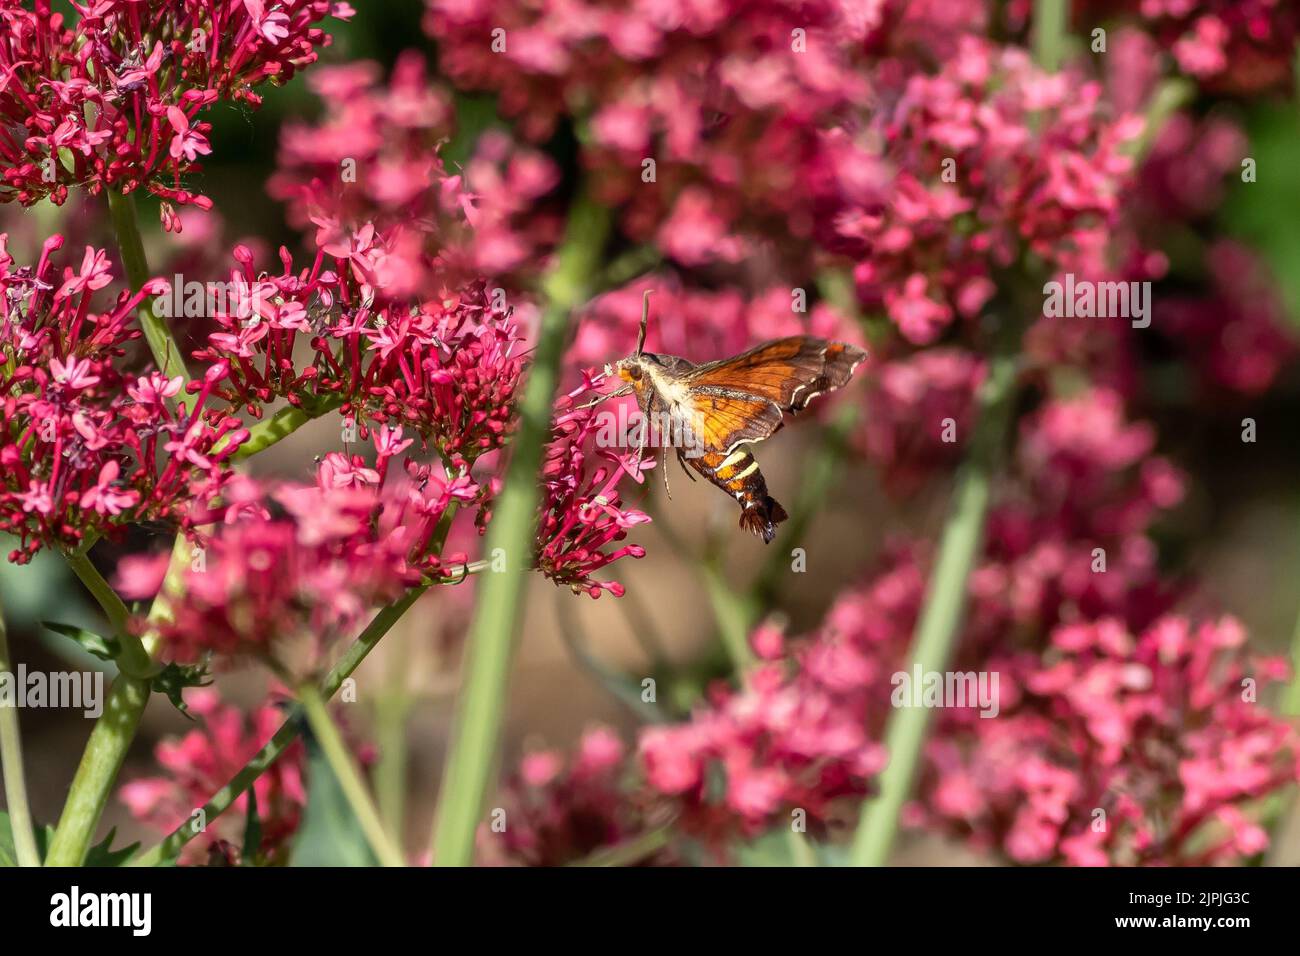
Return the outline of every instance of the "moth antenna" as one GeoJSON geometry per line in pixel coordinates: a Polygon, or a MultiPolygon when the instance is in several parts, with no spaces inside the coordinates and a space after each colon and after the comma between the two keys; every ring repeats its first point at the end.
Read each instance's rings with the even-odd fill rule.
{"type": "Polygon", "coordinates": [[[644,292],[643,299],[643,307],[635,355],[639,356],[642,354],[648,326],[649,306],[649,302],[650,296],[654,290],[648,289],[644,292]]]}

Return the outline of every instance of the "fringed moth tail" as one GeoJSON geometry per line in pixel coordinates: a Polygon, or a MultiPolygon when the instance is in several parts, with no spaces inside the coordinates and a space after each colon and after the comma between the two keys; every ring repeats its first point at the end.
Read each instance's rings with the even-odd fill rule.
{"type": "Polygon", "coordinates": [[[743,507],[739,523],[740,527],[761,537],[769,545],[776,535],[776,526],[787,520],[789,516],[779,502],[769,495],[765,495],[760,499],[755,497],[751,507],[743,507]]]}

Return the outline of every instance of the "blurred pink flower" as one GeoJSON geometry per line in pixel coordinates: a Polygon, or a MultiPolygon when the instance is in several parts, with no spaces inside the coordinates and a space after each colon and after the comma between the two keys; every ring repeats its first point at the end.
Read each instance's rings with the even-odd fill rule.
{"type": "MultiPolygon", "coordinates": [[[[125,783],[117,795],[133,816],[166,834],[190,820],[195,807],[201,807],[243,767],[273,735],[285,718],[274,698],[246,713],[221,700],[215,689],[193,688],[185,691],[186,704],[201,725],[179,738],[166,738],[156,746],[155,755],[166,775],[141,778],[125,783]]],[[[295,833],[307,800],[304,782],[305,750],[301,740],[293,742],[253,784],[262,837],[258,852],[272,863],[285,863],[289,842],[295,833]]],[[[212,852],[225,859],[235,856],[242,843],[250,797],[242,793],[227,812],[210,822],[185,846],[180,859],[181,864],[201,864],[212,852]]]]}

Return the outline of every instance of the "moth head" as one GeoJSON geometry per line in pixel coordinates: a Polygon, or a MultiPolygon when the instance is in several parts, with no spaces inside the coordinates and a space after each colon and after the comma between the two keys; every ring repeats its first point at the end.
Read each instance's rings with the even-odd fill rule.
{"type": "Polygon", "coordinates": [[[636,385],[642,380],[644,373],[644,368],[648,356],[644,353],[630,356],[621,360],[614,365],[613,370],[622,380],[636,385]]]}

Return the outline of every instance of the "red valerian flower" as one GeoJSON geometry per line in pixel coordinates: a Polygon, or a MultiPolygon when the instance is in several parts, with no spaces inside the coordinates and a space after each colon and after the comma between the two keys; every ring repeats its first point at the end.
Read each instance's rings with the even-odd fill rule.
{"type": "Polygon", "coordinates": [[[575,402],[599,384],[599,379],[585,374],[583,384],[556,401],[552,440],[545,451],[541,477],[544,494],[537,533],[539,570],[554,581],[598,599],[603,589],[618,597],[625,593],[622,584],[595,580],[591,574],[623,557],[643,558],[646,549],[639,545],[625,545],[612,551],[607,548],[624,539],[631,528],[651,520],[646,513],[623,506],[619,486],[625,477],[641,484],[644,471],[654,466],[653,455],[641,461],[635,449],[597,448],[601,425],[597,407],[582,407],[575,402]]]}
{"type": "Polygon", "coordinates": [[[141,333],[134,318],[145,297],[163,288],[154,282],[134,294],[123,292],[106,312],[91,311],[93,298],[112,280],[104,252],[87,247],[80,269],[55,272],[54,255],[64,243],[60,235],[46,241],[36,267],[16,267],[0,234],[0,484],[0,528],[18,536],[22,543],[9,559],[24,562],[44,545],[76,548],[87,535],[116,534],[124,525],[147,520],[184,525],[197,487],[215,495],[229,474],[228,461],[248,434],[237,419],[227,418],[214,427],[202,421],[203,407],[226,372],[224,364],[216,363],[196,386],[197,395],[188,413],[170,401],[181,389],[181,379],[168,380],[155,370],[135,377],[120,372],[121,359],[141,333]]]}
{"type": "Polygon", "coordinates": [[[664,9],[597,0],[576,3],[430,0],[427,30],[440,42],[440,66],[460,88],[494,90],[502,111],[530,140],[545,141],[565,112],[578,104],[589,117],[582,156],[604,202],[624,207],[622,226],[637,241],[654,242],[687,265],[748,257],[762,245],[776,245],[806,263],[807,244],[789,243],[790,236],[807,238],[817,214],[802,187],[817,151],[818,123],[868,101],[868,74],[851,68],[852,48],[883,20],[883,9],[861,13],[862,23],[850,24],[843,4],[821,1],[795,4],[725,0],[664,9]]]}
{"type": "Polygon", "coordinates": [[[894,492],[908,493],[922,481],[956,465],[964,449],[973,421],[974,397],[985,375],[985,362],[976,354],[957,349],[929,348],[906,357],[879,363],[877,374],[871,379],[860,440],[868,456],[882,468],[887,486],[894,492]]]}
{"type": "Polygon", "coordinates": [[[30,10],[21,0],[0,0],[0,119],[12,132],[0,138],[0,202],[16,201],[28,206],[46,197],[61,204],[74,184],[95,193],[109,187],[127,193],[143,187],[163,199],[163,222],[168,229],[180,228],[172,203],[211,208],[211,201],[184,188],[181,179],[197,169],[196,158],[211,151],[205,136],[210,125],[197,119],[204,109],[221,98],[259,105],[256,87],[265,81],[286,82],[300,68],[313,62],[331,37],[314,25],[331,15],[344,20],[354,12],[346,4],[323,0],[286,0],[268,12],[260,0],[99,0],[73,5],[79,15],[70,23],[45,0],[38,0],[30,10]]]}
{"type": "MultiPolygon", "coordinates": [[[[1300,13],[1287,0],[1145,0],[1122,11],[1135,14],[1161,45],[1171,52],[1179,68],[1209,88],[1239,94],[1249,94],[1290,86],[1292,78],[1292,55],[1300,28],[1300,13]]],[[[1114,4],[1093,0],[1082,5],[1081,16],[1103,12],[1114,4]]]]}
{"type": "Polygon", "coordinates": [[[1143,129],[1140,118],[1109,116],[1100,83],[1037,69],[1026,52],[968,36],[937,74],[912,73],[898,90],[890,108],[874,115],[875,141],[886,144],[879,153],[846,144],[828,154],[843,178],[848,164],[874,162],[890,174],[870,188],[827,195],[836,247],[860,259],[853,273],[864,305],[884,305],[906,339],[916,343],[932,343],[956,317],[974,318],[994,294],[994,276],[1028,250],[1050,269],[1096,276],[1109,274],[1104,237],[1115,221],[1132,166],[1126,145],[1143,129]]]}
{"type": "MultiPolygon", "coordinates": [[[[598,725],[585,731],[571,760],[555,751],[543,750],[527,753],[504,787],[501,799],[507,826],[499,831],[486,824],[478,829],[477,844],[482,859],[490,865],[558,866],[576,862],[595,852],[643,835],[653,827],[654,801],[638,801],[632,788],[634,771],[626,759],[624,744],[612,729],[598,725]]],[[[649,865],[668,864],[672,856],[661,850],[639,861],[649,865]]]]}
{"type": "Polygon", "coordinates": [[[385,237],[368,228],[332,256],[334,268],[329,268],[324,250],[318,252],[310,269],[294,270],[288,251],[282,249],[280,274],[257,273],[250,250],[238,246],[230,279],[237,292],[213,317],[219,329],[194,356],[204,362],[227,362],[231,373],[215,392],[233,407],[260,418],[266,405],[280,396],[296,406],[330,404],[358,423],[363,438],[372,425],[404,426],[449,457],[472,463],[477,457],[502,446],[507,435],[523,362],[519,333],[508,309],[495,303],[483,279],[424,301],[404,298],[384,284],[384,272],[404,254],[388,245],[385,237]],[[295,347],[306,338],[310,351],[295,347]]]}
{"type": "MultiPolygon", "coordinates": [[[[369,228],[382,234],[388,250],[403,249],[401,277],[408,292],[490,276],[505,290],[521,290],[557,239],[560,222],[543,201],[559,182],[558,168],[541,152],[516,145],[501,131],[488,131],[476,139],[475,149],[459,174],[449,174],[440,153],[451,132],[450,94],[429,82],[421,55],[410,51],[399,59],[386,86],[379,82],[379,67],[366,61],[318,70],[308,83],[323,100],[324,116],[317,124],[290,124],[282,134],[278,169],[269,182],[270,194],[287,202],[290,221],[303,230],[315,227],[317,245],[337,257],[339,244],[369,228]]],[[[387,279],[391,291],[398,273],[393,269],[387,279]]]]}
{"type": "Polygon", "coordinates": [[[467,475],[452,476],[438,466],[409,466],[386,480],[393,435],[384,433],[377,469],[366,468],[362,457],[333,453],[320,462],[315,486],[282,485],[231,490],[204,515],[195,515],[195,525],[219,522],[211,533],[196,533],[202,556],[183,575],[181,593],[173,601],[173,619],[161,631],[167,656],[190,662],[209,652],[227,657],[250,655],[268,663],[283,678],[316,674],[337,641],[350,639],[369,613],[427,577],[466,563],[463,555],[444,555],[434,537],[458,505],[476,501],[481,491],[467,475]]]}
{"type": "MultiPolygon", "coordinates": [[[[275,733],[286,718],[276,696],[245,714],[233,705],[223,702],[213,688],[191,688],[184,693],[188,709],[201,723],[180,738],[163,739],[155,748],[155,757],[166,775],[139,778],[123,785],[117,795],[134,817],[165,833],[191,821],[195,807],[200,807],[229,782],[275,733]]],[[[185,847],[179,859],[183,865],[202,864],[214,852],[224,860],[252,848],[267,863],[283,863],[307,802],[305,782],[306,751],[301,740],[294,740],[253,784],[262,842],[255,848],[242,847],[250,798],[244,792],[220,818],[208,822],[185,847]]]]}
{"type": "Polygon", "coordinates": [[[921,805],[912,809],[912,819],[967,836],[978,847],[997,849],[1021,864],[1062,861],[1077,865],[1204,865],[1241,861],[1268,848],[1268,834],[1243,810],[1295,781],[1300,770],[1300,740],[1294,727],[1257,702],[1258,687],[1286,678],[1287,666],[1279,659],[1252,659],[1243,651],[1244,629],[1231,618],[1195,624],[1180,616],[1166,616],[1136,636],[1115,619],[1059,626],[1042,657],[1014,653],[998,665],[1018,689],[1007,698],[997,720],[970,719],[951,726],[930,745],[931,772],[921,805]]]}

